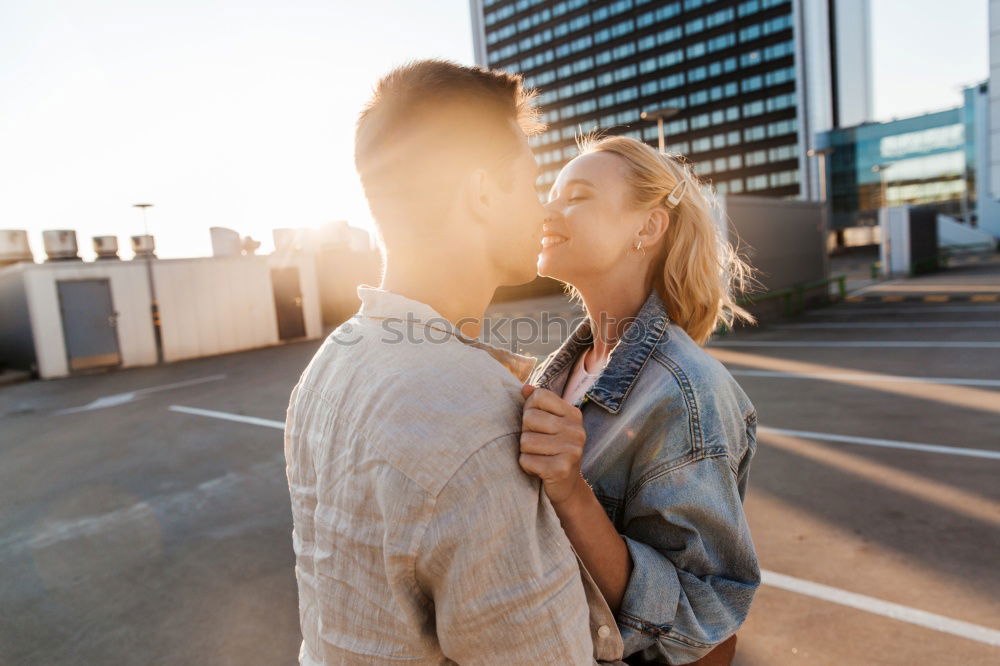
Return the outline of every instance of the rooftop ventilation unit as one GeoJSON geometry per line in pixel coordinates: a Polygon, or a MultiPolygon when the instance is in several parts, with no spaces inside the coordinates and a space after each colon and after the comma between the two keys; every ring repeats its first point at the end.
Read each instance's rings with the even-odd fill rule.
{"type": "Polygon", "coordinates": [[[24,262],[33,262],[33,255],[30,249],[27,231],[21,230],[0,230],[0,266],[4,266],[10,264],[24,262]]]}
{"type": "Polygon", "coordinates": [[[96,236],[92,238],[94,250],[97,256],[97,260],[119,260],[118,249],[118,240],[116,236],[96,236]]]}
{"type": "Polygon", "coordinates": [[[43,232],[43,241],[44,247],[47,257],[46,262],[67,261],[80,261],[78,254],[78,248],[76,234],[75,230],[47,230],[43,232]]]}
{"type": "Polygon", "coordinates": [[[144,234],[146,235],[137,235],[131,237],[132,249],[136,258],[141,258],[145,257],[156,258],[155,251],[155,241],[152,235],[144,234]]]}
{"type": "Polygon", "coordinates": [[[210,232],[213,252],[213,256],[217,257],[232,256],[241,256],[241,239],[238,233],[234,230],[222,227],[211,227],[210,232]]]}

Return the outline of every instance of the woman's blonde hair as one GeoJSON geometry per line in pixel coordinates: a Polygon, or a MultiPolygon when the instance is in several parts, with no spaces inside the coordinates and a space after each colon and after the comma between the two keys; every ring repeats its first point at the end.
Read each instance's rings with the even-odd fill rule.
{"type": "Polygon", "coordinates": [[[681,154],[662,154],[643,142],[628,137],[612,136],[602,138],[590,136],[580,140],[580,154],[603,152],[620,156],[627,165],[627,181],[632,194],[632,204],[637,210],[662,206],[668,210],[670,220],[663,239],[663,246],[655,262],[654,286],[666,306],[670,318],[700,345],[704,345],[720,323],[731,328],[736,318],[754,324],[756,318],[736,302],[737,295],[745,292],[753,279],[753,270],[720,235],[715,218],[718,202],[714,197],[706,195],[689,162],[681,154]],[[679,192],[683,194],[674,206],[668,197],[679,192]]]}

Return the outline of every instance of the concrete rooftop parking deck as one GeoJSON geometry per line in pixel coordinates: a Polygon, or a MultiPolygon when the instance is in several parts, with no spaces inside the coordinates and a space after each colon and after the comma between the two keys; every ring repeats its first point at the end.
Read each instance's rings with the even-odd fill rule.
{"type": "MultiPolygon", "coordinates": [[[[994,664],[1000,661],[1000,304],[1000,264],[995,257],[919,278],[871,285],[852,295],[907,296],[905,300],[844,302],[756,329],[740,329],[707,347],[738,378],[758,409],[760,424],[746,507],[765,577],[739,638],[736,665],[831,664],[994,664]]],[[[281,431],[289,392],[319,343],[310,342],[148,368],[0,387],[0,664],[294,664],[300,640],[281,431]]],[[[495,313],[567,312],[565,299],[555,297],[497,307],[495,313]]],[[[526,348],[537,355],[553,348],[555,340],[526,348]]]]}

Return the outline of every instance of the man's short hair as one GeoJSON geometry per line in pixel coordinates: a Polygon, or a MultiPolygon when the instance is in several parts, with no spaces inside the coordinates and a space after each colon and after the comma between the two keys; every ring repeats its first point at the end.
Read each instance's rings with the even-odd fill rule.
{"type": "Polygon", "coordinates": [[[506,166],[519,150],[519,132],[530,135],[543,130],[537,110],[532,104],[536,92],[524,88],[520,75],[461,65],[441,60],[423,60],[407,64],[392,71],[378,82],[371,99],[361,112],[356,129],[355,162],[374,217],[384,237],[390,226],[404,222],[422,224],[441,218],[452,200],[462,179],[475,169],[484,168],[496,173],[503,183],[504,173],[512,177],[506,166]]]}

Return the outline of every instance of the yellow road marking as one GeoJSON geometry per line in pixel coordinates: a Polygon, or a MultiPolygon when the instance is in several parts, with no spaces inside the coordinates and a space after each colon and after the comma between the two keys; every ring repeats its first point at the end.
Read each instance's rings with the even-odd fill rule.
{"type": "Polygon", "coordinates": [[[1000,295],[996,294],[977,294],[971,296],[970,299],[971,302],[994,302],[1000,300],[1000,295]]]}
{"type": "Polygon", "coordinates": [[[883,296],[881,300],[884,302],[899,302],[903,301],[904,297],[899,295],[892,295],[888,296],[883,296]]]}
{"type": "Polygon", "coordinates": [[[950,299],[948,295],[928,295],[923,297],[924,302],[946,302],[950,299]]]}

